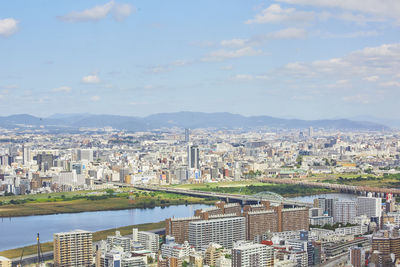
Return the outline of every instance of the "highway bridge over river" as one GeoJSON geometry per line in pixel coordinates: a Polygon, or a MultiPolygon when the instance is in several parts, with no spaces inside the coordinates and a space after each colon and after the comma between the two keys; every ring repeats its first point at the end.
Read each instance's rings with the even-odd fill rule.
{"type": "Polygon", "coordinates": [[[400,189],[392,188],[382,188],[366,186],[355,186],[340,184],[323,183],[319,182],[314,182],[303,180],[296,180],[285,178],[262,178],[258,180],[261,182],[280,184],[289,184],[302,185],[310,187],[326,188],[327,189],[337,190],[344,193],[350,193],[358,195],[365,196],[370,192],[375,197],[379,197],[383,198],[387,196],[387,194],[391,194],[395,197],[396,196],[400,196],[400,189]]]}
{"type": "Polygon", "coordinates": [[[197,190],[181,189],[182,188],[166,187],[155,186],[145,185],[128,185],[118,183],[114,185],[125,186],[129,186],[133,187],[137,189],[151,191],[159,191],[172,193],[185,195],[197,197],[210,198],[210,197],[219,199],[224,201],[228,203],[231,202],[238,202],[243,205],[248,204],[254,204],[258,203],[262,200],[267,200],[273,203],[282,203],[286,206],[296,207],[312,207],[314,204],[303,202],[290,200],[286,199],[279,195],[275,193],[269,192],[264,192],[254,195],[249,195],[231,194],[215,192],[209,192],[197,190]]]}

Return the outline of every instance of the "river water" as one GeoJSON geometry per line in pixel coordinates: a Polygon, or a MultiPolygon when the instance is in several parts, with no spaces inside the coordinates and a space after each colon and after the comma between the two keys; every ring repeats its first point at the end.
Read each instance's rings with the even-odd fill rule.
{"type": "Polygon", "coordinates": [[[188,217],[193,216],[195,210],[207,207],[207,205],[199,204],[194,205],[181,205],[165,207],[163,208],[159,207],[144,209],[135,209],[78,213],[60,214],[6,218],[0,218],[0,251],[32,244],[36,243],[36,234],[40,232],[41,242],[51,241],[53,237],[53,233],[66,232],[77,229],[96,231],[137,224],[157,222],[164,220],[173,216],[178,217],[188,217]]]}
{"type": "MultiPolygon", "coordinates": [[[[188,217],[193,215],[195,210],[207,207],[207,205],[197,204],[199,205],[181,205],[165,207],[164,208],[158,207],[147,209],[134,209],[110,211],[89,212],[62,214],[20,217],[8,218],[0,218],[0,251],[32,244],[36,243],[36,234],[40,233],[42,243],[52,240],[53,233],[66,232],[77,229],[96,231],[129,225],[156,222],[161,221],[173,216],[178,217],[188,217]]],[[[357,195],[334,193],[332,194],[321,194],[317,195],[287,198],[299,201],[312,203],[314,198],[322,197],[331,198],[336,198],[348,200],[352,200],[356,199],[357,195]]]]}

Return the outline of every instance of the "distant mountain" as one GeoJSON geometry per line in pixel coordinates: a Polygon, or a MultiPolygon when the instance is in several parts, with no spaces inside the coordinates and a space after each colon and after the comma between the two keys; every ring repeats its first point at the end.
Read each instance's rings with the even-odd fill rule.
{"type": "Polygon", "coordinates": [[[248,117],[236,114],[223,112],[217,113],[187,112],[178,112],[174,113],[164,113],[156,114],[145,117],[135,117],[129,116],[107,115],[79,114],[56,114],[47,118],[40,118],[25,114],[13,115],[4,117],[0,117],[0,127],[10,128],[27,126],[32,127],[66,127],[72,129],[77,129],[81,127],[85,127],[100,128],[110,126],[116,129],[132,131],[143,131],[156,129],[177,127],[182,128],[226,128],[230,129],[235,128],[251,128],[264,127],[294,129],[302,129],[310,127],[318,128],[344,130],[388,130],[389,128],[382,124],[374,122],[343,119],[318,120],[285,119],[266,116],[252,116],[248,117]]]}

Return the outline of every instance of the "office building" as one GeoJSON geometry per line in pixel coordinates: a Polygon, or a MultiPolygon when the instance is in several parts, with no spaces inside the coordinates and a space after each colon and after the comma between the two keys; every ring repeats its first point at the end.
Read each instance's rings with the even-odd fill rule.
{"type": "Polygon", "coordinates": [[[190,129],[186,128],[185,131],[185,142],[188,143],[190,142],[190,129]]]}
{"type": "Polygon", "coordinates": [[[246,219],[243,217],[231,217],[229,218],[213,219],[209,220],[193,221],[189,223],[189,244],[193,246],[197,249],[203,249],[207,247],[210,243],[217,243],[221,245],[225,248],[232,248],[233,242],[246,239],[246,227],[245,223],[246,219]]]}
{"type": "Polygon", "coordinates": [[[232,248],[232,267],[274,267],[274,251],[272,247],[260,244],[256,244],[248,242],[239,242],[232,248]]]}
{"type": "Polygon", "coordinates": [[[54,234],[54,239],[53,243],[54,247],[54,263],[55,267],[69,267],[88,266],[92,265],[93,256],[92,253],[92,233],[87,231],[80,230],[76,230],[71,232],[59,233],[54,234]]]}
{"type": "Polygon", "coordinates": [[[93,150],[89,149],[78,149],[77,152],[77,157],[78,161],[82,161],[83,160],[91,162],[93,162],[93,150]]]}
{"type": "Polygon", "coordinates": [[[30,163],[31,159],[31,157],[30,146],[29,146],[25,144],[24,143],[22,147],[23,157],[23,165],[25,165],[29,163],[30,163]]]}
{"type": "Polygon", "coordinates": [[[354,201],[337,201],[335,202],[334,203],[334,208],[333,219],[334,223],[342,223],[344,224],[349,223],[353,223],[355,222],[356,212],[356,202],[354,201]]]}
{"type": "Polygon", "coordinates": [[[192,146],[188,146],[188,168],[200,169],[200,163],[199,150],[198,146],[194,145],[190,145],[192,146]]]}
{"type": "Polygon", "coordinates": [[[39,166],[39,170],[44,171],[46,171],[53,167],[54,156],[51,154],[41,153],[43,154],[38,154],[36,157],[37,165],[39,166]]]}

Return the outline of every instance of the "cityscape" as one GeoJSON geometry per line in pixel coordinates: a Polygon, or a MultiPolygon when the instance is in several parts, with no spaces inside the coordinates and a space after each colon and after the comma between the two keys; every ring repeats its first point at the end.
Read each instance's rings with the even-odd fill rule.
{"type": "Polygon", "coordinates": [[[0,267],[326,267],[400,267],[400,122],[398,108],[400,96],[400,3],[396,0],[247,0],[165,1],[161,0],[13,1],[0,2],[0,267]]]}

